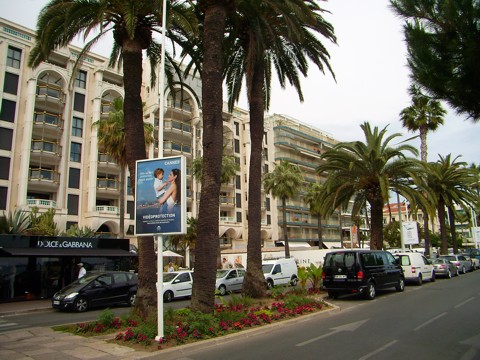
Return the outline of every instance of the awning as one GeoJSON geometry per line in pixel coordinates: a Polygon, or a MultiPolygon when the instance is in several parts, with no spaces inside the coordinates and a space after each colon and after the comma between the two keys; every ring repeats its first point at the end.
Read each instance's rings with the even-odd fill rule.
{"type": "Polygon", "coordinates": [[[341,247],[342,249],[341,242],[326,242],[324,240],[323,244],[329,249],[336,248],[340,249],[341,247]]]}
{"type": "Polygon", "coordinates": [[[61,248],[0,248],[0,253],[6,253],[10,255],[19,256],[39,256],[43,257],[58,256],[80,256],[103,257],[113,257],[136,256],[136,254],[120,249],[83,249],[61,248]]]}
{"type": "MultiPolygon", "coordinates": [[[[308,248],[312,247],[311,245],[306,242],[299,242],[289,241],[289,247],[308,247],[308,248]]],[[[285,242],[280,240],[275,242],[275,243],[279,243],[283,245],[284,247],[285,243],[285,242]]]]}

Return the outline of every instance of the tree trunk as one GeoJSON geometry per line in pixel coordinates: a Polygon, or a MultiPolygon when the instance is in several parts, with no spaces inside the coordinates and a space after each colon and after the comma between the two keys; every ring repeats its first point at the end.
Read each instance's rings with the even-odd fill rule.
{"type": "MultiPolygon", "coordinates": [[[[132,191],[135,191],[136,168],[136,160],[146,159],[146,154],[143,121],[142,101],[141,97],[142,71],[142,50],[141,45],[134,40],[126,40],[123,45],[122,50],[123,60],[125,97],[124,102],[124,117],[125,127],[126,157],[130,175],[132,191]],[[128,76],[124,75],[128,72],[128,76]]],[[[156,310],[156,303],[157,297],[156,286],[155,257],[154,246],[152,237],[139,237],[138,241],[139,259],[138,288],[135,308],[141,316],[145,318],[153,311],[156,310]]]]}
{"type": "Polygon", "coordinates": [[[288,235],[286,209],[286,199],[282,197],[283,222],[284,241],[285,251],[285,256],[286,258],[290,258],[290,252],[288,239],[288,235]]]}
{"type": "Polygon", "coordinates": [[[431,255],[430,253],[431,243],[430,239],[429,226],[428,221],[429,223],[429,217],[427,212],[425,211],[423,221],[424,225],[424,229],[425,249],[425,254],[427,257],[431,255]]]}
{"type": "Polygon", "coordinates": [[[248,200],[248,232],[247,255],[247,270],[243,284],[242,290],[243,294],[254,298],[260,298],[265,296],[265,280],[262,268],[261,241],[261,193],[263,153],[264,119],[264,102],[263,83],[264,75],[263,66],[260,65],[255,67],[251,86],[249,99],[250,111],[250,135],[251,141],[248,200]]]}
{"type": "Polygon", "coordinates": [[[319,243],[319,249],[323,249],[323,240],[322,223],[322,216],[319,212],[317,215],[317,222],[318,226],[317,230],[319,243]]]}
{"type": "Polygon", "coordinates": [[[383,200],[380,195],[380,198],[373,199],[370,203],[371,209],[371,235],[370,248],[376,250],[381,250],[383,247],[383,200]]]}
{"type": "Polygon", "coordinates": [[[448,244],[446,227],[445,220],[445,215],[446,215],[444,202],[440,197],[438,204],[437,210],[439,219],[440,230],[441,242],[441,254],[443,255],[447,255],[448,253],[448,244]]]}
{"type": "Polygon", "coordinates": [[[454,254],[458,254],[458,249],[456,232],[455,219],[455,215],[452,207],[447,205],[450,228],[450,232],[452,240],[453,250],[454,254]]]}
{"type": "Polygon", "coordinates": [[[118,237],[120,238],[124,238],[125,236],[125,184],[126,170],[125,166],[121,166],[121,171],[119,185],[120,194],[119,199],[119,213],[120,211],[119,218],[120,223],[119,226],[119,232],[118,237]]]}
{"type": "Polygon", "coordinates": [[[202,89],[203,123],[204,128],[203,139],[204,159],[198,222],[197,241],[195,251],[195,267],[191,306],[193,311],[198,311],[211,314],[214,308],[216,272],[216,255],[219,250],[219,198],[221,182],[221,173],[223,142],[223,128],[222,109],[223,105],[222,72],[222,45],[225,26],[227,7],[227,1],[218,1],[202,1],[205,11],[204,26],[204,60],[202,74],[202,89]]]}

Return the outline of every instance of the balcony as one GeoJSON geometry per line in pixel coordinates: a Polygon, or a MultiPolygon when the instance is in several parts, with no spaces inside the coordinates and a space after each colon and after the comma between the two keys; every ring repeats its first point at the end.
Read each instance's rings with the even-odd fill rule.
{"type": "Polygon", "coordinates": [[[35,111],[33,120],[34,126],[34,133],[35,135],[35,130],[40,131],[45,135],[50,136],[57,137],[59,133],[63,132],[63,120],[60,114],[56,114],[45,111],[35,111]]]}
{"type": "Polygon", "coordinates": [[[38,84],[36,91],[36,107],[42,107],[44,111],[51,110],[55,109],[56,110],[62,109],[64,105],[65,95],[61,88],[50,84],[38,84]]]}
{"type": "Polygon", "coordinates": [[[235,205],[235,198],[231,196],[220,196],[219,200],[220,202],[220,206],[225,207],[234,207],[235,205]]]}
{"type": "Polygon", "coordinates": [[[164,155],[170,155],[189,154],[189,156],[192,152],[191,147],[190,145],[184,145],[182,144],[169,141],[164,141],[164,155]]]}
{"type": "Polygon", "coordinates": [[[120,168],[120,167],[114,159],[107,153],[98,153],[98,164],[97,166],[98,170],[108,173],[114,171],[115,173],[119,173],[121,169],[120,168]]]}
{"type": "Polygon", "coordinates": [[[119,184],[117,179],[113,178],[97,178],[97,194],[102,196],[106,198],[113,199],[117,198],[119,194],[119,184]]]}
{"type": "Polygon", "coordinates": [[[174,142],[186,142],[190,143],[192,138],[192,128],[190,124],[190,121],[186,122],[182,122],[169,119],[164,121],[163,133],[165,139],[170,140],[174,142]]]}
{"type": "Polygon", "coordinates": [[[96,212],[101,213],[99,214],[104,214],[119,215],[119,208],[116,206],[96,206],[96,212]]]}
{"type": "Polygon", "coordinates": [[[27,205],[31,208],[36,207],[40,209],[56,208],[56,201],[52,200],[38,199],[27,199],[27,205]]]}
{"type": "Polygon", "coordinates": [[[42,191],[56,190],[58,187],[60,178],[60,174],[56,170],[41,168],[29,168],[29,190],[44,190],[42,191]]]}
{"type": "Polygon", "coordinates": [[[41,161],[43,164],[54,165],[58,163],[61,157],[62,147],[58,143],[49,141],[41,140],[37,140],[33,139],[31,145],[31,160],[39,162],[41,161]]]}
{"type": "Polygon", "coordinates": [[[220,222],[232,223],[236,223],[236,221],[235,217],[232,217],[220,216],[220,219],[219,217],[220,222]]]}

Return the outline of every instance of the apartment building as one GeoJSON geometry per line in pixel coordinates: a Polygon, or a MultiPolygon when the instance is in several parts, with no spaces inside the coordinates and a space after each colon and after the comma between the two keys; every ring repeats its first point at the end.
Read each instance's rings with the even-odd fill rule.
{"type": "MultiPolygon", "coordinates": [[[[134,244],[134,197],[128,186],[125,204],[125,234],[120,234],[119,217],[122,169],[99,147],[96,127],[91,125],[96,121],[108,116],[113,99],[123,96],[122,70],[109,67],[107,58],[91,53],[83,57],[78,72],[73,71],[81,49],[71,45],[53,52],[47,61],[33,70],[27,66],[28,57],[34,42],[34,31],[4,19],[0,19],[0,210],[30,209],[37,207],[40,212],[55,208],[55,220],[59,230],[63,231],[76,224],[80,227],[88,226],[105,236],[129,238],[134,244]]],[[[144,120],[155,126],[155,142],[147,150],[149,158],[183,155],[187,158],[187,216],[197,217],[201,191],[199,180],[193,177],[190,170],[193,158],[203,155],[202,138],[201,83],[199,77],[189,77],[182,87],[178,86],[173,94],[165,88],[164,104],[160,103],[159,80],[151,87],[149,65],[145,62],[142,98],[145,103],[144,120]]],[[[225,106],[223,114],[224,146],[226,154],[234,156],[240,168],[233,180],[221,186],[219,239],[222,249],[246,249],[248,240],[247,221],[248,168],[251,149],[250,145],[248,112],[239,108],[230,113],[225,106]]],[[[283,115],[271,115],[265,119],[264,172],[272,170],[276,161],[287,160],[300,166],[307,182],[322,181],[315,171],[321,152],[337,143],[331,135],[283,115]]],[[[310,215],[301,195],[289,203],[287,211],[288,236],[293,246],[318,246],[316,217],[310,215]]],[[[282,215],[276,199],[263,191],[262,212],[262,242],[265,247],[272,247],[281,237],[282,215]]],[[[330,246],[338,246],[348,233],[350,218],[348,214],[336,214],[323,222],[324,242],[330,246]]],[[[129,184],[128,170],[123,182],[129,184]]]]}

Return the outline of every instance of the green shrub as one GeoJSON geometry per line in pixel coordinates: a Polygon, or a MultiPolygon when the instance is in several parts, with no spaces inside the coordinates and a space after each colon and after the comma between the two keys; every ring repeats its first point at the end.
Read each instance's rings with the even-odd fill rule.
{"type": "Polygon", "coordinates": [[[292,309],[297,307],[300,306],[309,304],[312,300],[307,297],[300,295],[299,295],[292,293],[288,293],[283,300],[286,308],[292,309]]]}
{"type": "Polygon", "coordinates": [[[107,327],[111,326],[116,316],[113,311],[109,308],[108,308],[104,310],[103,310],[101,314],[98,319],[98,322],[103,325],[107,327]]]}
{"type": "Polygon", "coordinates": [[[191,334],[198,333],[201,335],[205,335],[211,332],[209,329],[216,327],[217,321],[213,314],[206,314],[198,312],[193,314],[193,312],[188,316],[187,320],[188,326],[188,333],[191,334]]]}

